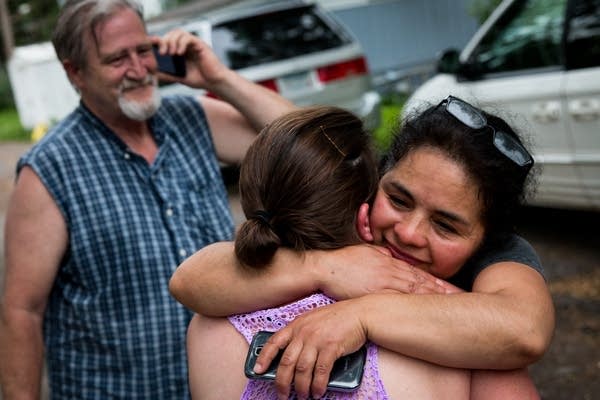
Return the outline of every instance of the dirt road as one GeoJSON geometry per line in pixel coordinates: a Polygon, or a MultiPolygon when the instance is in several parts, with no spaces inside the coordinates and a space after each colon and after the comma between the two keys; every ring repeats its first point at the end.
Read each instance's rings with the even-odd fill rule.
{"type": "MultiPolygon", "coordinates": [[[[537,250],[547,271],[550,286],[556,306],[557,325],[552,345],[542,360],[531,367],[530,371],[543,399],[549,400],[576,399],[589,400],[600,399],[600,213],[590,213],[537,209],[531,209],[524,215],[521,229],[537,250]]],[[[19,156],[28,148],[29,144],[1,144],[0,149],[0,222],[4,227],[4,217],[9,193],[13,185],[14,166],[19,156]]],[[[236,195],[232,189],[231,203],[237,223],[243,219],[236,195]]],[[[3,274],[3,245],[0,249],[0,278],[3,274]]],[[[3,244],[3,228],[0,237],[3,244]]]]}

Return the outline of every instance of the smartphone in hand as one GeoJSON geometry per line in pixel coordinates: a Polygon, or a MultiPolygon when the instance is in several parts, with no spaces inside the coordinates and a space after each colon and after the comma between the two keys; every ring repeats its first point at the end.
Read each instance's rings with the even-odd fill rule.
{"type": "MultiPolygon", "coordinates": [[[[360,385],[362,379],[364,367],[366,359],[366,346],[363,345],[358,351],[340,358],[334,363],[327,388],[332,391],[339,391],[348,392],[356,390],[360,385]]],[[[279,363],[283,350],[274,358],[266,372],[262,374],[256,374],[253,370],[257,358],[264,345],[273,332],[259,331],[253,338],[247,356],[244,369],[246,377],[251,379],[274,380],[279,363]]]]}
{"type": "Polygon", "coordinates": [[[160,54],[157,45],[153,45],[153,51],[157,61],[158,65],[158,71],[168,74],[179,77],[185,77],[186,73],[186,68],[185,57],[180,55],[176,55],[160,54]]]}

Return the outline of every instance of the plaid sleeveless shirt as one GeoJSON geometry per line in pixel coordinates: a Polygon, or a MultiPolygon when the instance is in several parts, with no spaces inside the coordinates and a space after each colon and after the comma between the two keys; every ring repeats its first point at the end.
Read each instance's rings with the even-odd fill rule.
{"type": "Polygon", "coordinates": [[[185,334],[191,314],[168,294],[168,281],[175,269],[186,257],[207,244],[232,238],[234,225],[206,117],[197,100],[190,97],[165,97],[158,112],[149,122],[159,150],[152,166],[133,152],[82,104],[50,132],[18,162],[18,170],[27,165],[35,171],[57,204],[68,227],[69,243],[48,301],[44,323],[44,334],[52,398],[104,399],[109,398],[145,399],[180,399],[188,397],[185,334]]]}

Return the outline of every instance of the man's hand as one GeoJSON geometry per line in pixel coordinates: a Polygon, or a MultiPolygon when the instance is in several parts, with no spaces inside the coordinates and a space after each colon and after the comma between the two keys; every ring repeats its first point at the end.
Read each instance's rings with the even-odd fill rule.
{"type": "Polygon", "coordinates": [[[428,273],[399,260],[393,258],[387,249],[371,245],[356,245],[332,251],[317,251],[311,252],[312,261],[306,264],[312,267],[320,290],[327,295],[338,300],[353,298],[377,292],[397,292],[409,294],[439,293],[446,294],[462,292],[462,290],[428,273]]]}
{"type": "Polygon", "coordinates": [[[358,350],[366,341],[366,331],[360,319],[361,313],[359,300],[348,300],[321,307],[298,317],[286,327],[271,336],[263,348],[257,360],[255,367],[255,372],[264,373],[273,359],[281,349],[285,349],[278,367],[275,384],[279,398],[287,399],[293,382],[296,391],[300,398],[309,398],[309,392],[314,397],[321,397],[326,391],[330,373],[334,363],[338,358],[358,350]]]}
{"type": "Polygon", "coordinates": [[[213,86],[217,85],[225,79],[225,75],[231,71],[220,62],[210,47],[206,43],[196,36],[188,32],[181,29],[176,29],[165,34],[162,38],[156,37],[151,38],[152,42],[158,45],[158,49],[161,54],[180,55],[185,56],[186,60],[186,77],[177,77],[167,74],[159,73],[159,79],[172,82],[178,82],[191,87],[198,88],[202,88],[211,91],[213,86]]]}

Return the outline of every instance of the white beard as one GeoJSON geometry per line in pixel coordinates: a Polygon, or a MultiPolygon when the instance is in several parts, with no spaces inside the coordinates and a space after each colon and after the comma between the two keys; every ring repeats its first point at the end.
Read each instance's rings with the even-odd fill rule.
{"type": "Polygon", "coordinates": [[[158,89],[156,77],[152,75],[148,75],[144,82],[135,82],[125,78],[120,89],[118,100],[118,103],[121,110],[127,117],[137,121],[145,121],[154,115],[160,106],[161,102],[161,96],[158,89]],[[135,87],[141,85],[152,85],[152,94],[150,98],[142,101],[130,100],[123,95],[124,90],[128,88],[135,87]]]}

